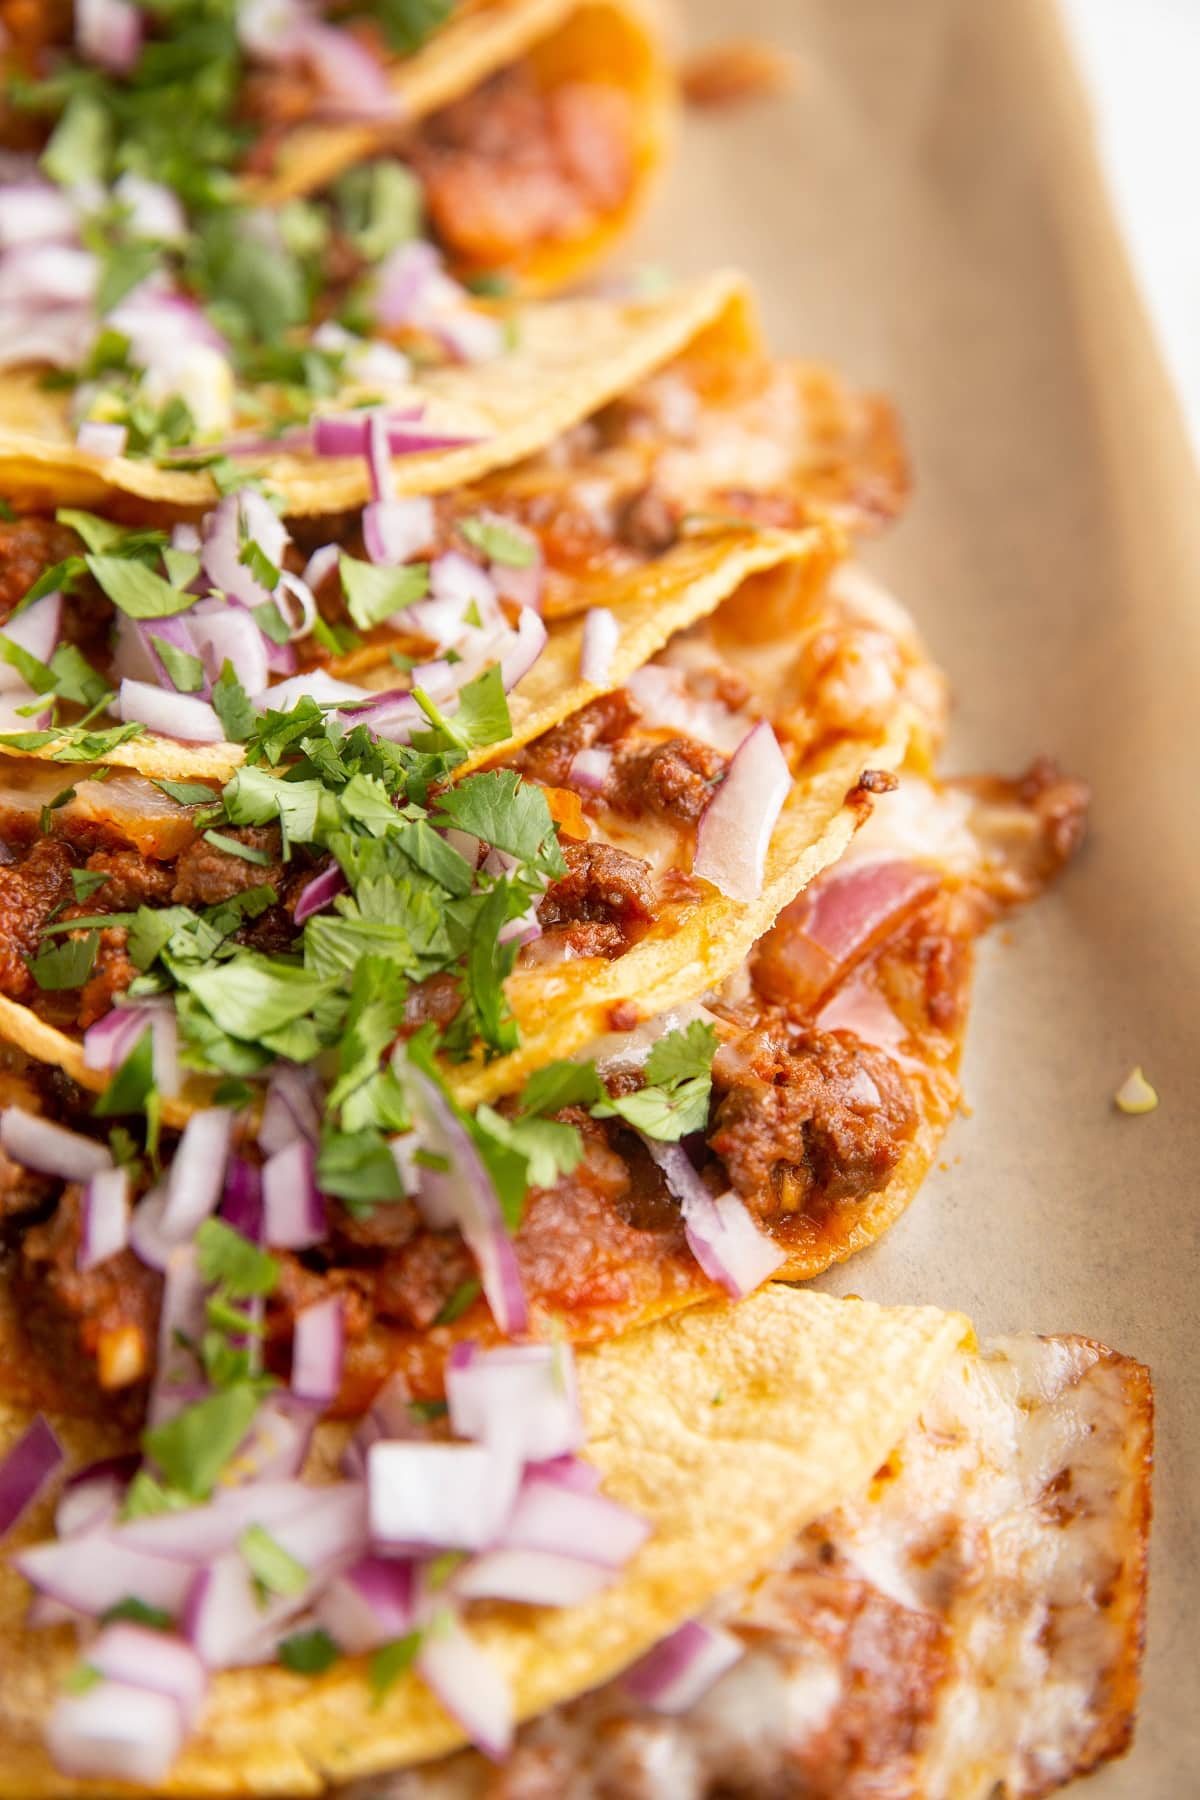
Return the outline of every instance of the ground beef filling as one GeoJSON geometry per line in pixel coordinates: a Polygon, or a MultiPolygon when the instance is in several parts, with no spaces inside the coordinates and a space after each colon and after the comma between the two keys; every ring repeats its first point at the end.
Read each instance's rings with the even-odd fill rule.
{"type": "Polygon", "coordinates": [[[577,956],[617,957],[625,953],[649,927],[655,915],[655,894],[649,866],[640,859],[607,844],[563,839],[562,847],[569,872],[549,887],[537,910],[544,940],[549,939],[555,949],[577,956]]]}
{"type": "Polygon", "coordinates": [[[291,915],[298,893],[314,872],[313,860],[300,851],[285,864],[278,827],[247,827],[223,834],[269,860],[251,861],[197,838],[172,864],[157,862],[130,848],[91,851],[58,838],[39,837],[21,858],[0,869],[0,995],[33,1007],[62,1028],[86,1028],[104,1015],[140,972],[127,956],[128,931],[121,925],[99,929],[94,967],[81,989],[47,992],[40,989],[26,961],[57,938],[42,937],[47,923],[179,903],[197,909],[223,903],[252,888],[272,885],[278,902],[241,928],[236,940],[270,954],[289,949],[296,934],[291,915]],[[76,869],[105,874],[106,880],[85,902],[76,904],[71,876],[76,869]]]}

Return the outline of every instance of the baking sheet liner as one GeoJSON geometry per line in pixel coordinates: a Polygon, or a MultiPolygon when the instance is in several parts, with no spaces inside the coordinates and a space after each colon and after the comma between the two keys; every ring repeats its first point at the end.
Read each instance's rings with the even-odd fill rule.
{"type": "Polygon", "coordinates": [[[1092,842],[1059,889],[985,948],[964,1076],[971,1114],[953,1126],[939,1169],[887,1240],[824,1283],[874,1300],[931,1302],[967,1310],[983,1333],[1026,1328],[1090,1333],[1151,1364],[1159,1400],[1148,1658],[1140,1726],[1134,1751],[1087,1784],[1088,1800],[1138,1800],[1196,1792],[1200,1762],[1200,1518],[1200,1427],[1194,1330],[1200,1289],[1200,733],[1200,494],[1187,443],[1099,178],[1082,94],[1049,0],[853,0],[687,0],[689,40],[753,36],[792,48],[801,64],[794,94],[690,119],[676,173],[632,258],[694,272],[720,257],[759,282],[772,341],[893,391],[907,420],[917,479],[910,515],[867,559],[903,596],[951,677],[958,702],[947,766],[1014,770],[1047,751],[1095,785],[1092,842]],[[1116,1113],[1111,1095],[1138,1061],[1160,1092],[1158,1112],[1134,1119],[1116,1113]]]}

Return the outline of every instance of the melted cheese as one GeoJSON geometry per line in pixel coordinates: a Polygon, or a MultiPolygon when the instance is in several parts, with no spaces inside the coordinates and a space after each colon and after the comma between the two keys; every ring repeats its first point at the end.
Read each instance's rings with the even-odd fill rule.
{"type": "Polygon", "coordinates": [[[1129,1668],[1137,1631],[1149,1407],[1141,1371],[1082,1339],[1007,1339],[957,1357],[928,1406],[866,1493],[817,1521],[753,1589],[727,1596],[712,1616],[744,1638],[747,1652],[688,1716],[667,1718],[631,1707],[617,1682],[524,1728],[511,1763],[497,1771],[470,1753],[369,1786],[378,1800],[706,1800],[716,1788],[758,1800],[786,1793],[790,1800],[985,1800],[1001,1781],[1010,1800],[1046,1793],[1121,1745],[1129,1668]]]}

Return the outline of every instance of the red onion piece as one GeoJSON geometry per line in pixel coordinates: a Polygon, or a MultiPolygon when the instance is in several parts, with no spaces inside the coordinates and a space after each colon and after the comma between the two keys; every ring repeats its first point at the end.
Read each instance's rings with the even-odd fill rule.
{"type": "Polygon", "coordinates": [[[96,332],[90,304],[54,307],[50,311],[31,312],[32,299],[28,299],[19,306],[0,298],[0,368],[39,363],[66,370],[77,370],[87,353],[96,332]]]}
{"type": "Polygon", "coordinates": [[[113,423],[86,420],[77,427],[76,446],[83,453],[105,459],[121,457],[124,453],[128,439],[128,431],[125,426],[113,423]]]}
{"type": "Polygon", "coordinates": [[[158,1787],[182,1748],[185,1722],[174,1698],[117,1682],[101,1681],[82,1693],[61,1695],[56,1701],[46,1728],[46,1745],[55,1767],[67,1777],[158,1787]]]}
{"type": "Polygon", "coordinates": [[[449,1611],[441,1613],[424,1636],[417,1661],[418,1672],[474,1744],[485,1756],[500,1761],[510,1750],[514,1731],[511,1696],[502,1673],[476,1645],[449,1611]]]}
{"type": "Polygon", "coordinates": [[[302,34],[302,54],[320,81],[322,94],[318,109],[325,115],[347,120],[374,120],[399,116],[402,110],[399,98],[392,90],[385,69],[367,47],[349,31],[317,21],[305,21],[302,34]]]}
{"type": "MultiPolygon", "coordinates": [[[[206,1289],[198,1268],[194,1247],[190,1245],[169,1251],[165,1263],[156,1265],[149,1257],[142,1256],[152,1266],[162,1266],[165,1278],[159,1321],[157,1366],[148,1406],[148,1419],[151,1426],[160,1425],[202,1395],[198,1389],[199,1374],[195,1357],[188,1345],[199,1341],[206,1324],[206,1289]]],[[[139,1256],[143,1254],[135,1236],[133,1245],[139,1256]]]]}
{"type": "Polygon", "coordinates": [[[390,1554],[429,1554],[449,1549],[478,1550],[491,1544],[500,1533],[512,1509],[518,1482],[518,1466],[512,1459],[477,1444],[379,1441],[367,1450],[367,1485],[371,1539],[390,1554]]]}
{"type": "Polygon", "coordinates": [[[195,652],[199,654],[209,683],[219,678],[226,661],[230,663],[238,680],[247,694],[257,694],[267,688],[270,679],[268,643],[250,611],[243,610],[240,606],[227,605],[218,611],[191,614],[188,619],[188,629],[195,652]]]}
{"type": "Polygon", "coordinates": [[[784,1252],[760,1230],[739,1198],[731,1191],[714,1199],[681,1144],[661,1144],[645,1137],[647,1151],[662,1170],[671,1194],[679,1201],[689,1247],[703,1271],[734,1298],[742,1298],[769,1278],[785,1259],[784,1252]]]}
{"type": "Polygon", "coordinates": [[[539,560],[526,567],[491,562],[490,573],[501,598],[519,607],[527,607],[540,614],[543,606],[545,581],[545,568],[540,556],[539,544],[539,560]]]}
{"type": "Polygon", "coordinates": [[[548,630],[541,616],[526,608],[520,611],[516,635],[502,652],[500,662],[503,685],[506,691],[512,690],[529,671],[542,653],[548,640],[548,630]]]}
{"type": "Polygon", "coordinates": [[[4,182],[0,187],[0,249],[7,250],[30,243],[74,240],[77,234],[78,220],[76,209],[69,196],[51,183],[31,178],[4,182]]]}
{"type": "Polygon", "coordinates": [[[93,254],[74,245],[44,243],[26,245],[5,255],[0,264],[0,304],[19,305],[32,311],[50,308],[92,306],[98,281],[98,262],[93,254]]]}
{"type": "Polygon", "coordinates": [[[234,1154],[229,1160],[219,1215],[227,1225],[256,1244],[263,1243],[263,1182],[260,1168],[245,1158],[234,1154]]]}
{"type": "Polygon", "coordinates": [[[130,1482],[141,1460],[136,1455],[106,1459],[88,1466],[69,1478],[56,1506],[54,1521],[55,1536],[61,1539],[99,1530],[112,1524],[130,1482]]]}
{"type": "Polygon", "coordinates": [[[377,408],[368,415],[366,458],[373,502],[378,506],[387,504],[395,498],[395,485],[391,463],[385,413],[377,408]]]}
{"type": "Polygon", "coordinates": [[[453,1357],[447,1371],[446,1390],[451,1427],[458,1436],[486,1441],[523,1463],[546,1461],[573,1453],[583,1445],[585,1434],[579,1406],[574,1360],[568,1345],[536,1344],[453,1357]]]}
{"type": "Polygon", "coordinates": [[[583,625],[580,659],[580,679],[595,686],[605,686],[609,681],[613,657],[620,641],[620,628],[616,617],[608,608],[592,607],[586,612],[583,625]]]}
{"type": "Polygon", "coordinates": [[[580,750],[573,756],[568,773],[569,784],[593,792],[601,792],[607,782],[612,766],[614,754],[610,748],[599,746],[580,750]]]}
{"type": "Polygon", "coordinates": [[[130,1520],[119,1528],[119,1541],[128,1547],[156,1555],[174,1557],[200,1564],[233,1547],[248,1526],[257,1523],[272,1531],[283,1521],[307,1512],[321,1491],[298,1479],[256,1480],[242,1487],[219,1488],[210,1504],[130,1520]]]}
{"type": "Polygon", "coordinates": [[[369,700],[371,695],[369,690],[335,678],[322,669],[315,668],[275,684],[253,698],[259,711],[289,711],[303,698],[311,698],[321,706],[331,706],[350,701],[369,700]]]}
{"type": "Polygon", "coordinates": [[[84,58],[117,75],[125,75],[131,72],[139,58],[142,41],[142,16],[138,8],[128,0],[75,0],[75,33],[77,47],[84,58]]]}
{"type": "Polygon", "coordinates": [[[108,1147],[16,1106],[9,1106],[0,1111],[0,1147],[21,1166],[74,1182],[84,1182],[101,1171],[113,1167],[108,1147]]]}
{"type": "Polygon", "coordinates": [[[166,1201],[161,1223],[162,1236],[169,1243],[190,1242],[200,1224],[215,1211],[221,1197],[230,1147],[234,1115],[231,1109],[218,1107],[199,1110],[189,1119],[179,1143],[167,1178],[166,1201]]]}
{"type": "Polygon", "coordinates": [[[179,244],[185,239],[187,228],[186,218],[179,196],[170,188],[127,170],[116,181],[113,188],[114,196],[125,210],[129,229],[138,237],[166,244],[179,244]]]}
{"type": "Polygon", "coordinates": [[[791,787],[791,773],[770,725],[764,720],[750,731],[732,758],[726,776],[711,799],[699,823],[693,874],[712,883],[725,895],[743,901],[755,900],[762,891],[767,851],[775,825],[791,787]]]}
{"type": "Polygon", "coordinates": [[[418,1205],[424,1211],[427,1204],[453,1215],[479,1269],[482,1286],[498,1328],[509,1337],[527,1329],[528,1309],[514,1248],[505,1225],[499,1199],[486,1168],[470,1136],[435,1083],[420,1070],[406,1062],[403,1077],[423,1148],[446,1161],[445,1170],[423,1169],[418,1205]]]}
{"type": "Polygon", "coordinates": [[[534,1605],[563,1607],[581,1604],[611,1584],[618,1574],[614,1568],[569,1555],[527,1550],[492,1550],[472,1559],[454,1577],[454,1590],[459,1599],[492,1599],[534,1605]]]}
{"type": "Polygon", "coordinates": [[[841,984],[833,993],[816,1016],[815,1024],[822,1031],[845,1031],[863,1042],[884,1050],[903,1066],[921,1069],[920,1059],[905,1055],[900,1047],[909,1039],[908,1030],[884,996],[864,971],[841,984]]]}
{"type": "Polygon", "coordinates": [[[152,1057],[155,1082],[165,1097],[174,1097],[180,1090],[177,1020],[173,1005],[150,1001],[115,1007],[84,1032],[83,1057],[86,1067],[100,1071],[117,1069],[132,1052],[148,1028],[152,1033],[152,1057]]]}
{"type": "Polygon", "coordinates": [[[652,1532],[648,1521],[599,1493],[582,1491],[539,1476],[526,1475],[512,1513],[498,1541],[496,1548],[527,1549],[584,1559],[611,1569],[619,1569],[639,1550],[652,1532]]]}
{"type": "Polygon", "coordinates": [[[139,722],[158,734],[190,743],[201,742],[221,743],[225,741],[224,729],[216,712],[205,702],[176,692],[172,689],[164,690],[126,678],[121,681],[118,697],[113,710],[123,722],[139,722]]]}
{"type": "Polygon", "coordinates": [[[293,644],[311,634],[318,611],[314,595],[302,578],[284,569],[281,573],[274,597],[276,606],[289,628],[289,643],[293,644]],[[296,603],[294,608],[287,603],[292,599],[296,603]]]}
{"type": "Polygon", "coordinates": [[[202,566],[205,574],[214,587],[249,608],[266,603],[271,595],[241,560],[244,531],[243,499],[246,489],[224,495],[203,523],[202,566]]]}
{"type": "Polygon", "coordinates": [[[328,1228],[324,1202],[317,1189],[315,1175],[315,1153],[312,1143],[302,1136],[294,1139],[269,1157],[263,1167],[264,1233],[268,1247],[295,1250],[310,1248],[324,1239],[328,1228]]]}
{"type": "Polygon", "coordinates": [[[182,1560],[142,1553],[123,1546],[114,1534],[107,1532],[40,1544],[15,1552],[12,1563],[34,1587],[77,1612],[96,1618],[131,1595],[174,1615],[180,1612],[195,1574],[194,1566],[182,1560]]]}
{"type": "Polygon", "coordinates": [[[336,1578],[317,1596],[313,1610],[317,1619],[344,1652],[353,1655],[362,1654],[405,1635],[415,1624],[413,1565],[395,1559],[367,1556],[336,1578]]]}
{"type": "MultiPolygon", "coordinates": [[[[312,447],[316,456],[332,458],[365,456],[368,450],[371,412],[353,414],[327,414],[315,420],[312,427],[312,447]]],[[[418,425],[423,407],[403,409],[388,408],[385,415],[388,449],[393,456],[427,450],[458,447],[479,442],[479,437],[432,432],[418,425]]]]}
{"type": "Polygon", "coordinates": [[[124,1622],[116,1622],[106,1627],[87,1647],[87,1663],[107,1679],[171,1697],[178,1706],[188,1730],[195,1727],[204,1702],[209,1679],[203,1665],[193,1651],[180,1640],[151,1629],[124,1622]]]}
{"type": "Polygon", "coordinates": [[[84,1189],[81,1213],[81,1233],[76,1267],[85,1272],[118,1253],[127,1246],[129,1234],[129,1174],[123,1167],[100,1171],[91,1177],[84,1189]]]}
{"type": "Polygon", "coordinates": [[[440,272],[441,260],[434,246],[424,239],[414,239],[392,251],[379,267],[376,274],[374,305],[376,320],[382,326],[392,328],[417,325],[424,314],[426,299],[440,272]]]}
{"type": "Polygon", "coordinates": [[[463,626],[462,612],[474,603],[486,624],[502,624],[503,620],[498,608],[495,584],[486,570],[477,562],[460,551],[449,550],[434,558],[430,564],[430,591],[434,600],[455,603],[459,608],[458,625],[463,626]]]}
{"type": "Polygon", "coordinates": [[[657,1645],[623,1676],[623,1686],[637,1701],[665,1715],[688,1712],[729,1668],[743,1656],[746,1646],[732,1633],[691,1620],[657,1645]]]}
{"type": "Polygon", "coordinates": [[[364,544],[371,561],[378,565],[397,566],[411,561],[430,545],[434,532],[433,503],[424,495],[370,503],[365,507],[362,518],[364,544]]]}
{"type": "Polygon", "coordinates": [[[299,1133],[315,1145],[321,1130],[321,1101],[319,1083],[314,1070],[291,1064],[281,1064],[272,1072],[259,1130],[259,1144],[270,1155],[288,1146],[299,1133]]]}
{"type": "Polygon", "coordinates": [[[310,917],[328,907],[338,895],[347,891],[347,882],[340,868],[335,863],[316,876],[301,890],[294,907],[293,916],[295,924],[301,925],[310,917]]]}
{"type": "Polygon", "coordinates": [[[0,1463],[0,1538],[4,1537],[63,1462],[63,1452],[56,1436],[46,1420],[39,1414],[0,1463]]]}
{"type": "MultiPolygon", "coordinates": [[[[52,592],[9,620],[0,631],[0,638],[17,645],[44,663],[48,663],[59,641],[63,600],[62,593],[52,592]]],[[[19,688],[24,684],[17,668],[6,661],[0,661],[0,689],[19,688]]]]}
{"type": "Polygon", "coordinates": [[[529,1477],[556,1483],[579,1492],[593,1493],[598,1490],[601,1477],[595,1466],[578,1456],[563,1456],[541,1463],[531,1465],[527,1472],[529,1477]]]}
{"type": "Polygon", "coordinates": [[[332,1297],[299,1310],[295,1318],[291,1388],[294,1395],[306,1400],[326,1404],[335,1398],[341,1383],[344,1354],[344,1326],[343,1305],[339,1296],[332,1297]]]}
{"type": "Polygon", "coordinates": [[[304,568],[302,579],[305,585],[311,592],[316,593],[322,585],[338,568],[342,548],[336,543],[326,543],[313,552],[304,568]]]}
{"type": "Polygon", "coordinates": [[[260,1408],[248,1439],[238,1451],[238,1477],[250,1485],[287,1480],[299,1474],[305,1464],[316,1421],[316,1410],[304,1403],[297,1403],[286,1395],[275,1395],[260,1408]]]}

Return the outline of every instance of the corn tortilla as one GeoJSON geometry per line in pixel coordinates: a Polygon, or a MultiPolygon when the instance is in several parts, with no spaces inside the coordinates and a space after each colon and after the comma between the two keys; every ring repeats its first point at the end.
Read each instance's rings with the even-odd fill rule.
{"type": "MultiPolygon", "coordinates": [[[[579,1374],[590,1458],[603,1473],[605,1493],[650,1518],[656,1531],[613,1588],[580,1607],[559,1611],[494,1606],[472,1618],[472,1631],[511,1682],[518,1719],[529,1718],[607,1680],[722,1592],[761,1572],[801,1528],[862,1489],[913,1420],[971,1327],[963,1317],[926,1308],[882,1308],[772,1285],[738,1306],[700,1307],[580,1355],[579,1374]]],[[[438,1757],[463,1744],[463,1734],[414,1675],[404,1676],[376,1708],[360,1660],[349,1659],[313,1680],[270,1668],[219,1675],[200,1728],[159,1793],[182,1796],[319,1794],[336,1782],[438,1757]]],[[[29,1589],[10,1569],[0,1570],[0,1632],[6,1675],[0,1686],[0,1798],[33,1800],[136,1793],[138,1789],[65,1779],[52,1770],[40,1734],[59,1684],[78,1656],[72,1632],[22,1630],[29,1589]]],[[[70,1423],[61,1428],[78,1462],[119,1447],[116,1436],[70,1423]]],[[[43,1504],[14,1538],[27,1543],[46,1533],[51,1508],[43,1504]]],[[[23,1429],[28,1417],[0,1407],[0,1450],[23,1429]]]]}

